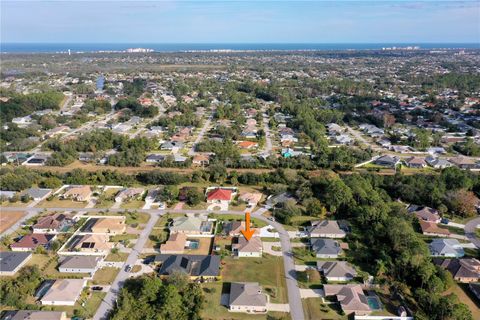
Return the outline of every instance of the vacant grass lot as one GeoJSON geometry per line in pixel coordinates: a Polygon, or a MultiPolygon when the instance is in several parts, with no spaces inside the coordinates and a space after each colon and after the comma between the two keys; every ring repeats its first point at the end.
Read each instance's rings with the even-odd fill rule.
{"type": "Polygon", "coordinates": [[[223,261],[222,278],[224,282],[257,282],[261,284],[266,293],[268,293],[271,297],[271,302],[276,303],[287,303],[287,297],[284,270],[282,257],[275,257],[264,253],[262,258],[243,258],[235,259],[232,257],[225,257],[223,261]]]}
{"type": "Polygon", "coordinates": [[[108,267],[104,267],[102,268],[97,270],[94,276],[92,281],[93,285],[107,285],[112,284],[117,275],[120,270],[118,268],[108,267]]]}
{"type": "Polygon", "coordinates": [[[111,253],[106,256],[105,261],[118,262],[123,262],[127,259],[129,254],[124,252],[119,252],[115,253],[111,253]]]}
{"type": "MultiPolygon", "coordinates": [[[[229,221],[244,220],[244,215],[226,214],[222,214],[220,215],[216,214],[212,214],[211,217],[220,221],[229,221]]],[[[252,225],[256,228],[260,228],[268,225],[267,223],[258,219],[252,217],[251,220],[252,225]]]]}
{"type": "Polygon", "coordinates": [[[87,202],[81,202],[73,201],[69,199],[63,200],[56,197],[50,201],[46,200],[41,201],[40,203],[36,205],[36,207],[45,208],[84,208],[87,204],[87,202]]]}

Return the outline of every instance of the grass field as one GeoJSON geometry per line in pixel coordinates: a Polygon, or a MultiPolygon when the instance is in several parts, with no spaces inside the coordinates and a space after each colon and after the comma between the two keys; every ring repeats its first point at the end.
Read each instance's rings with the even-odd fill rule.
{"type": "Polygon", "coordinates": [[[306,320],[330,319],[335,320],[347,320],[348,318],[347,316],[343,316],[339,314],[340,309],[338,304],[322,304],[321,298],[309,298],[305,299],[302,299],[302,301],[305,317],[306,320]]]}
{"type": "Polygon", "coordinates": [[[121,208],[128,209],[139,209],[143,207],[145,203],[141,200],[132,200],[130,201],[124,202],[121,204],[121,208]]]}
{"type": "Polygon", "coordinates": [[[2,233],[6,230],[10,228],[12,226],[25,215],[25,212],[21,211],[8,211],[6,212],[1,212],[0,215],[0,233],[2,233]]]}
{"type": "Polygon", "coordinates": [[[55,197],[54,199],[50,201],[46,200],[41,201],[40,203],[36,205],[36,207],[43,208],[84,208],[87,204],[87,202],[80,202],[69,200],[70,199],[64,200],[55,197]]]}
{"type": "Polygon", "coordinates": [[[444,293],[445,294],[455,293],[458,297],[460,301],[468,306],[472,313],[474,319],[480,319],[480,305],[473,294],[471,292],[468,287],[468,284],[455,283],[451,288],[444,293]]]}
{"type": "Polygon", "coordinates": [[[267,293],[271,296],[271,302],[276,303],[284,303],[288,302],[286,290],[285,278],[282,257],[276,257],[264,254],[262,258],[245,258],[235,259],[232,257],[225,257],[223,261],[222,278],[224,282],[259,282],[267,293]]]}
{"type": "MultiPolygon", "coordinates": [[[[222,214],[220,215],[216,214],[212,214],[211,217],[216,219],[220,221],[221,220],[225,221],[236,220],[243,220],[244,216],[242,215],[228,214],[222,214]]],[[[255,218],[251,218],[251,222],[253,226],[253,227],[260,228],[269,225],[265,222],[255,218]]]]}
{"type": "Polygon", "coordinates": [[[19,201],[13,202],[7,201],[5,201],[0,204],[0,207],[27,207],[32,201],[25,202],[19,201]]]}
{"type": "Polygon", "coordinates": [[[104,267],[102,268],[97,270],[93,278],[92,283],[95,285],[107,285],[112,284],[117,275],[120,270],[118,268],[108,267],[104,267]]]}
{"type": "Polygon", "coordinates": [[[119,252],[115,253],[111,253],[106,256],[105,261],[118,262],[123,262],[127,259],[129,254],[127,253],[122,252],[119,252]]]}

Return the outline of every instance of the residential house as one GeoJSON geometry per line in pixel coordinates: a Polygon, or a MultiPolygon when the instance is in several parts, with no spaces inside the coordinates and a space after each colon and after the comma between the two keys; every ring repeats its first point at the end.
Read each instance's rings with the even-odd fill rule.
{"type": "Polygon", "coordinates": [[[74,245],[74,250],[82,253],[95,255],[100,254],[105,254],[109,252],[115,245],[109,241],[110,236],[102,234],[87,234],[89,235],[80,236],[79,240],[74,245]]]}
{"type": "Polygon", "coordinates": [[[257,283],[249,282],[243,282],[239,283],[235,282],[230,284],[230,292],[229,296],[228,305],[229,311],[234,312],[259,313],[265,313],[268,311],[267,306],[268,300],[268,296],[262,292],[262,287],[257,283]]]}
{"type": "Polygon", "coordinates": [[[437,210],[434,209],[426,206],[420,206],[412,205],[408,207],[408,212],[412,213],[413,214],[420,220],[436,223],[438,223],[442,220],[437,210]]]}
{"type": "Polygon", "coordinates": [[[453,166],[452,165],[448,160],[444,159],[437,158],[429,156],[425,159],[428,164],[432,167],[436,169],[443,169],[449,167],[453,166]]]}
{"type": "Polygon", "coordinates": [[[79,202],[88,201],[90,198],[92,194],[92,190],[90,186],[86,185],[84,186],[75,186],[71,187],[64,193],[62,197],[65,199],[72,199],[79,202]]]}
{"type": "Polygon", "coordinates": [[[427,165],[427,163],[424,158],[412,156],[404,160],[406,166],[410,168],[425,168],[427,165]]]}
{"type": "Polygon", "coordinates": [[[357,284],[337,285],[328,285],[327,283],[324,287],[325,296],[336,296],[341,308],[345,314],[349,315],[353,313],[358,316],[362,316],[369,315],[372,311],[370,307],[366,296],[363,291],[362,286],[357,284]]]}
{"type": "Polygon", "coordinates": [[[32,256],[32,252],[15,252],[5,251],[0,253],[0,276],[13,276],[29,261],[32,256]]]}
{"type": "Polygon", "coordinates": [[[195,154],[192,161],[192,164],[199,166],[207,166],[209,163],[209,156],[205,154],[195,154]]]}
{"type": "Polygon", "coordinates": [[[147,194],[144,200],[146,205],[149,206],[150,206],[157,202],[157,199],[159,195],[159,190],[157,189],[152,189],[148,190],[147,194]]]}
{"type": "Polygon", "coordinates": [[[345,261],[317,261],[317,270],[329,281],[349,281],[353,280],[353,278],[357,276],[357,272],[350,264],[345,261]]]}
{"type": "Polygon", "coordinates": [[[479,302],[480,300],[480,283],[471,283],[473,282],[469,283],[469,288],[470,290],[477,299],[479,302]]]}
{"type": "Polygon", "coordinates": [[[434,258],[433,263],[449,271],[452,275],[455,280],[459,282],[465,283],[476,282],[480,280],[480,261],[474,258],[462,259],[450,259],[434,258]]]}
{"type": "Polygon", "coordinates": [[[52,305],[71,306],[75,305],[83,290],[86,285],[87,281],[86,279],[57,279],[53,284],[43,296],[40,300],[42,305],[52,305]]]}
{"type": "Polygon", "coordinates": [[[183,254],[184,252],[187,240],[187,235],[183,233],[174,233],[170,234],[169,239],[163,244],[161,244],[160,249],[160,253],[165,254],[183,254]]]}
{"type": "Polygon", "coordinates": [[[183,144],[182,142],[170,141],[165,141],[161,146],[161,150],[167,151],[171,151],[175,153],[179,151],[182,147],[183,149],[183,144]]]}
{"type": "Polygon", "coordinates": [[[101,234],[110,234],[112,235],[125,233],[126,229],[126,216],[111,216],[113,217],[100,218],[96,219],[95,223],[91,227],[91,232],[101,234]]]}
{"type": "Polygon", "coordinates": [[[233,254],[239,257],[261,257],[263,250],[263,245],[260,237],[252,236],[249,241],[244,236],[240,236],[236,238],[236,242],[232,244],[232,248],[233,254]]]}
{"type": "Polygon", "coordinates": [[[333,220],[323,220],[319,221],[313,221],[311,226],[308,230],[310,237],[315,238],[343,238],[346,236],[346,232],[341,229],[337,221],[333,220]]]}
{"type": "Polygon", "coordinates": [[[449,236],[450,234],[449,230],[445,228],[441,228],[434,222],[419,220],[419,223],[423,234],[429,236],[435,236],[442,237],[449,236]]]}
{"type": "Polygon", "coordinates": [[[259,203],[262,197],[262,193],[252,192],[248,192],[241,194],[238,199],[247,203],[249,206],[254,207],[259,203]]]}
{"type": "Polygon", "coordinates": [[[55,213],[57,214],[53,214],[39,218],[37,222],[33,226],[33,233],[55,233],[67,231],[74,223],[73,219],[72,219],[64,214],[60,213],[55,213]]]}
{"type": "Polygon", "coordinates": [[[65,256],[60,263],[58,268],[60,273],[87,273],[92,275],[96,272],[98,268],[98,264],[103,258],[96,256],[87,256],[81,255],[75,256],[65,256]]]}
{"type": "Polygon", "coordinates": [[[235,237],[233,236],[238,236],[242,235],[241,230],[245,230],[245,221],[227,221],[223,223],[223,226],[222,233],[228,236],[235,237]]]}
{"type": "Polygon", "coordinates": [[[238,147],[242,149],[251,149],[259,147],[257,142],[247,141],[239,141],[237,144],[238,147]]]}
{"type": "Polygon", "coordinates": [[[115,202],[120,202],[120,203],[128,199],[141,198],[144,192],[144,188],[125,188],[117,193],[115,197],[115,202]]]}
{"type": "Polygon", "coordinates": [[[168,255],[160,254],[155,257],[155,263],[160,263],[159,274],[161,276],[167,276],[171,275],[175,272],[183,272],[190,276],[191,279],[204,278],[217,278],[220,274],[220,256],[214,255],[168,255]]]}
{"type": "Polygon", "coordinates": [[[391,167],[393,168],[397,166],[400,162],[400,158],[396,157],[398,156],[383,155],[375,160],[374,163],[375,164],[381,166],[387,167],[391,167]]]}
{"type": "Polygon", "coordinates": [[[39,188],[31,188],[27,190],[23,192],[22,191],[22,195],[27,195],[35,201],[40,201],[46,198],[51,194],[52,190],[53,189],[39,188]]]}
{"type": "Polygon", "coordinates": [[[450,162],[458,167],[462,169],[473,169],[477,167],[477,165],[474,159],[461,156],[457,156],[459,157],[454,157],[449,159],[450,162]]]}
{"type": "Polygon", "coordinates": [[[158,163],[163,162],[166,158],[166,156],[165,155],[157,154],[149,154],[146,158],[145,162],[146,161],[148,163],[158,163]]]}
{"type": "Polygon", "coordinates": [[[229,204],[233,198],[236,194],[236,189],[228,188],[210,188],[208,189],[207,190],[207,202],[210,203],[229,204]]]}
{"type": "Polygon", "coordinates": [[[16,193],[15,191],[1,191],[0,189],[0,201],[1,201],[5,199],[10,199],[14,197],[16,193]]]}
{"type": "Polygon", "coordinates": [[[10,245],[11,251],[33,251],[40,247],[48,248],[49,243],[55,238],[55,235],[51,235],[42,233],[38,234],[32,233],[34,234],[28,234],[24,236],[20,239],[14,243],[10,245]]]}
{"type": "Polygon", "coordinates": [[[437,257],[446,257],[459,258],[464,256],[464,250],[460,243],[457,239],[445,239],[434,239],[429,245],[430,252],[432,256],[437,257]]]}
{"type": "Polygon", "coordinates": [[[31,124],[33,120],[29,114],[28,116],[20,117],[16,117],[12,119],[12,123],[13,123],[20,127],[25,127],[31,124]]]}
{"type": "Polygon", "coordinates": [[[14,311],[7,311],[2,315],[1,320],[68,320],[67,316],[65,311],[52,311],[30,310],[16,310],[14,311]]]}
{"type": "Polygon", "coordinates": [[[206,217],[186,216],[174,218],[169,228],[171,233],[183,233],[189,235],[211,235],[213,228],[213,222],[208,220],[206,217]]]}
{"type": "Polygon", "coordinates": [[[317,258],[338,258],[341,253],[342,253],[342,249],[337,241],[331,239],[317,238],[310,238],[310,244],[312,249],[315,253],[317,258]]]}

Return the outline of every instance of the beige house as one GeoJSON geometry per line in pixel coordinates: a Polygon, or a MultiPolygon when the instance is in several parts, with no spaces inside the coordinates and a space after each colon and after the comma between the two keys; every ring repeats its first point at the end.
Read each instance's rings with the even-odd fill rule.
{"type": "Polygon", "coordinates": [[[115,235],[124,233],[126,230],[126,225],[125,220],[127,219],[123,216],[118,216],[120,217],[115,217],[99,218],[91,228],[92,233],[102,233],[111,234],[115,235]]]}
{"type": "Polygon", "coordinates": [[[232,244],[232,250],[234,254],[239,257],[261,257],[263,250],[263,245],[260,237],[253,236],[250,240],[246,240],[242,235],[237,238],[237,242],[232,244]]]}
{"type": "Polygon", "coordinates": [[[97,234],[88,234],[90,235],[85,235],[78,241],[74,247],[74,250],[80,252],[94,254],[106,254],[114,247],[113,243],[109,242],[109,235],[97,234]]]}
{"type": "Polygon", "coordinates": [[[366,296],[363,291],[362,286],[357,284],[339,285],[328,285],[327,283],[324,287],[325,296],[336,296],[337,299],[341,307],[345,314],[349,315],[353,313],[360,316],[365,315],[369,315],[372,311],[370,307],[366,296]]]}
{"type": "Polygon", "coordinates": [[[87,282],[87,279],[57,279],[53,284],[48,290],[45,294],[40,300],[42,305],[50,305],[73,306],[77,300],[80,296],[87,282]]]}
{"type": "Polygon", "coordinates": [[[92,195],[92,191],[90,186],[77,186],[69,188],[63,195],[63,199],[72,199],[75,201],[83,202],[84,201],[88,201],[92,195]]]}
{"type": "Polygon", "coordinates": [[[163,244],[161,244],[160,249],[160,253],[163,254],[183,254],[185,249],[187,237],[185,234],[181,233],[172,233],[174,234],[170,234],[170,236],[168,240],[163,244]]]}
{"type": "Polygon", "coordinates": [[[171,233],[183,233],[189,235],[211,235],[213,228],[213,222],[208,220],[206,217],[186,216],[174,218],[169,228],[171,233]]]}
{"type": "Polygon", "coordinates": [[[229,300],[228,305],[229,311],[234,312],[257,313],[266,313],[267,311],[268,296],[262,292],[262,288],[258,283],[248,282],[242,282],[240,283],[231,283],[230,290],[229,300]]]}

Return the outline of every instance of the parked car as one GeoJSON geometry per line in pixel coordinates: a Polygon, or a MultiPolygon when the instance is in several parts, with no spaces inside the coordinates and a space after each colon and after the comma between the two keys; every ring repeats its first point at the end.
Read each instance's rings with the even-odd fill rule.
{"type": "Polygon", "coordinates": [[[99,286],[95,286],[91,288],[93,291],[103,291],[103,287],[99,286]]]}
{"type": "Polygon", "coordinates": [[[445,218],[442,218],[441,221],[442,224],[448,224],[449,223],[449,219],[445,218]]]}
{"type": "Polygon", "coordinates": [[[132,268],[130,265],[126,265],[125,270],[125,272],[130,272],[132,268]]]}

